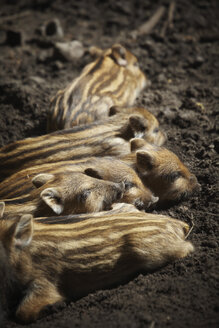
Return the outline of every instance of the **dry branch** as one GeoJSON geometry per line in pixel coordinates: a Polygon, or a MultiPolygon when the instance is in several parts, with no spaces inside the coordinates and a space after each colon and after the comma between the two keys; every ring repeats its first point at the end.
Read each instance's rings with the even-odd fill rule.
{"type": "Polygon", "coordinates": [[[167,28],[168,29],[172,29],[173,27],[173,18],[176,5],[175,1],[171,1],[169,6],[168,13],[168,17],[164,24],[163,28],[161,32],[161,36],[165,36],[167,28]]]}
{"type": "Polygon", "coordinates": [[[138,35],[149,34],[152,30],[155,27],[162,17],[165,11],[165,7],[164,6],[160,6],[162,7],[159,7],[149,20],[143,24],[137,29],[136,34],[138,35]]]}
{"type": "Polygon", "coordinates": [[[0,24],[4,23],[5,22],[15,20],[19,18],[22,18],[31,14],[32,14],[32,12],[28,10],[29,11],[25,11],[17,14],[6,16],[0,17],[0,24]]]}

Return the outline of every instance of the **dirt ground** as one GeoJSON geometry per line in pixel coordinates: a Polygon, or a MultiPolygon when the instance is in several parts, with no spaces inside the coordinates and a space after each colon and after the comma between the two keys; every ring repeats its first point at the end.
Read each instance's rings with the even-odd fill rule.
{"type": "MultiPolygon", "coordinates": [[[[54,50],[54,42],[59,41],[79,40],[86,49],[93,45],[107,47],[116,42],[122,43],[138,57],[141,67],[151,82],[150,86],[143,91],[137,102],[153,112],[168,135],[167,147],[179,155],[197,177],[202,187],[202,191],[187,201],[161,212],[188,222],[193,217],[195,226],[189,238],[195,246],[195,252],[190,256],[174,263],[152,274],[140,275],[127,284],[111,290],[99,291],[75,302],[49,307],[47,316],[28,326],[35,328],[60,327],[87,327],[148,327],[152,328],[165,327],[219,327],[219,275],[217,198],[218,160],[219,141],[218,137],[219,81],[219,9],[217,0],[177,0],[173,18],[173,25],[164,30],[168,15],[169,1],[131,0],[104,1],[68,0],[38,0],[32,1],[22,0],[1,1],[0,12],[0,65],[1,69],[0,92],[0,146],[5,145],[15,140],[46,133],[46,117],[50,98],[61,88],[78,75],[81,69],[92,59],[87,52],[79,59],[67,60],[54,50]],[[165,9],[164,15],[149,34],[134,37],[135,31],[154,14],[161,4],[165,9]],[[60,21],[63,32],[56,35],[53,24],[48,22],[55,18],[60,21]]],[[[4,324],[9,328],[21,327],[11,320],[4,324]]]]}

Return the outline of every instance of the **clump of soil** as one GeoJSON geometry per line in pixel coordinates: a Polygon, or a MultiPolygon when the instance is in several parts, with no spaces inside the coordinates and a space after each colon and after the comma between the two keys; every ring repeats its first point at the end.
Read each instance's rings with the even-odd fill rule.
{"type": "MultiPolygon", "coordinates": [[[[168,16],[169,1],[165,0],[153,3],[149,0],[129,1],[74,1],[48,0],[22,1],[2,1],[0,12],[0,61],[1,69],[0,92],[0,147],[18,139],[46,133],[46,119],[50,99],[56,92],[79,74],[81,70],[91,59],[85,49],[93,45],[105,48],[119,41],[136,55],[151,84],[141,95],[137,102],[147,108],[157,116],[161,125],[168,135],[167,147],[179,155],[197,177],[202,187],[201,192],[185,202],[161,212],[188,222],[192,217],[196,226],[189,238],[195,246],[195,252],[185,259],[176,262],[152,274],[140,275],[125,285],[111,290],[99,291],[70,304],[65,303],[49,307],[46,311],[48,315],[29,326],[38,328],[55,327],[160,327],[218,327],[219,295],[219,278],[217,197],[218,164],[217,159],[219,147],[218,132],[219,65],[218,2],[214,0],[177,1],[173,16],[173,26],[162,32],[168,16]],[[71,61],[59,55],[54,49],[55,42],[78,40],[84,45],[85,53],[82,57],[71,61]],[[132,32],[148,20],[161,4],[165,9],[164,14],[151,32],[134,38],[132,32]]],[[[7,321],[6,327],[20,327],[15,322],[7,321]]]]}

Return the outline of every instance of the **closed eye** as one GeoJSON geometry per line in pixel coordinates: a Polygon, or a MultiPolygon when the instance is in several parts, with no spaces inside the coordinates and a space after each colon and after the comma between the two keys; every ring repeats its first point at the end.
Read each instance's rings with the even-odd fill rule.
{"type": "Polygon", "coordinates": [[[124,182],[125,186],[125,190],[128,190],[134,187],[136,185],[132,182],[130,181],[126,181],[124,182]]]}
{"type": "Polygon", "coordinates": [[[163,178],[167,181],[171,183],[175,182],[178,178],[182,177],[182,173],[179,171],[175,171],[177,172],[173,172],[169,174],[164,175],[163,178]]]}

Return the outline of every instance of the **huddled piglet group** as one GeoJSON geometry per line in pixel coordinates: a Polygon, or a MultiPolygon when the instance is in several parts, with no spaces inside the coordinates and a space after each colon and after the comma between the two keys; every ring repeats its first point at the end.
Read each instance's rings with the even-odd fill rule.
{"type": "Polygon", "coordinates": [[[187,256],[195,247],[186,239],[191,229],[185,222],[163,215],[149,213],[154,209],[180,202],[200,188],[196,178],[173,152],[163,147],[166,137],[154,115],[145,108],[134,106],[136,98],[147,84],[147,78],[139,67],[137,59],[133,54],[120,44],[115,44],[110,48],[104,50],[94,47],[90,50],[96,58],[84,68],[80,75],[64,89],[59,91],[52,100],[48,118],[48,134],[11,143],[0,149],[0,237],[1,307],[21,323],[29,323],[39,318],[46,306],[64,300],[75,300],[99,289],[108,288],[127,282],[139,273],[151,272],[177,259],[187,256]]]}

